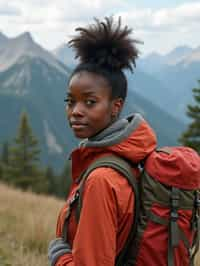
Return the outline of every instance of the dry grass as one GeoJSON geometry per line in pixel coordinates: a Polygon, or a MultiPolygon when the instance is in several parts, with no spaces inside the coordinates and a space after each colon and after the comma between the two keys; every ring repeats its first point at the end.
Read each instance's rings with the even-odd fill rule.
{"type": "MultiPolygon", "coordinates": [[[[59,211],[64,202],[51,197],[35,195],[29,192],[22,192],[18,190],[10,188],[0,183],[0,258],[0,266],[43,266],[48,265],[47,256],[47,247],[50,240],[55,237],[55,233],[56,219],[59,211]]],[[[200,254],[197,259],[196,266],[200,266],[200,254]]]]}
{"type": "Polygon", "coordinates": [[[196,257],[196,259],[195,266],[200,266],[200,252],[199,252],[196,257]]]}
{"type": "Polygon", "coordinates": [[[60,209],[64,202],[51,197],[42,196],[35,195],[29,192],[22,192],[18,190],[10,188],[4,185],[0,184],[0,240],[0,266],[43,266],[48,265],[47,256],[47,247],[50,240],[55,237],[56,218],[60,209]]]}

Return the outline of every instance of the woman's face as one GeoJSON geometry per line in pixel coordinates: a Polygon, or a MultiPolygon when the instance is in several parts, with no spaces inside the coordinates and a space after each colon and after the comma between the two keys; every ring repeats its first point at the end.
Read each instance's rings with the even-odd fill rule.
{"type": "Polygon", "coordinates": [[[108,85],[105,79],[99,75],[85,71],[82,71],[75,74],[71,79],[69,85],[66,101],[67,102],[66,109],[67,117],[70,125],[73,130],[76,137],[81,138],[88,138],[93,136],[108,126],[112,121],[113,117],[117,115],[121,110],[123,103],[122,99],[117,99],[111,100],[111,90],[108,85]]]}

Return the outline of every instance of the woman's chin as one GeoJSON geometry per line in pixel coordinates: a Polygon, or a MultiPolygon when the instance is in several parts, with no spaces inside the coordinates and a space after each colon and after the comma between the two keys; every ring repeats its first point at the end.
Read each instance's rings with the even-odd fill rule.
{"type": "Polygon", "coordinates": [[[86,132],[77,131],[73,131],[74,134],[76,138],[83,139],[90,137],[90,136],[91,135],[86,132]]]}

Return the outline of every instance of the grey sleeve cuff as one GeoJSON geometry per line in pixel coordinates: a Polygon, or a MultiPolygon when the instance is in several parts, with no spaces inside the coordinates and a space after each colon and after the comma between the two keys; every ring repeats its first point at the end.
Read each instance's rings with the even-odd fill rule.
{"type": "Polygon", "coordinates": [[[69,253],[71,253],[71,250],[67,249],[62,249],[60,250],[59,250],[53,254],[50,260],[51,266],[55,266],[56,263],[59,258],[63,255],[69,253]]]}
{"type": "Polygon", "coordinates": [[[57,238],[53,240],[52,240],[49,245],[48,250],[48,258],[51,266],[55,266],[56,263],[60,256],[65,255],[63,254],[71,253],[71,249],[69,244],[64,242],[62,238],[57,238]]]}

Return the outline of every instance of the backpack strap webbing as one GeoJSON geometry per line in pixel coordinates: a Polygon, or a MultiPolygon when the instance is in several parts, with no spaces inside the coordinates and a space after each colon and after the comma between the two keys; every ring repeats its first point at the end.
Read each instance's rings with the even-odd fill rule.
{"type": "Polygon", "coordinates": [[[118,255],[115,261],[115,265],[118,266],[123,264],[124,259],[125,259],[128,248],[131,241],[134,237],[136,233],[137,224],[139,213],[139,195],[138,186],[136,178],[133,174],[132,168],[131,168],[130,164],[121,158],[116,156],[104,156],[94,161],[81,176],[81,179],[79,187],[79,196],[78,203],[76,209],[76,213],[77,221],[79,221],[82,205],[82,198],[84,186],[84,184],[86,181],[88,176],[91,172],[97,168],[102,167],[107,167],[112,168],[117,171],[125,177],[132,188],[134,194],[134,198],[135,198],[133,222],[131,227],[130,232],[125,245],[121,251],[118,255]]]}
{"type": "Polygon", "coordinates": [[[67,211],[65,215],[65,217],[62,230],[62,237],[65,243],[68,243],[67,238],[68,228],[68,224],[69,220],[72,210],[72,209],[74,205],[78,200],[79,196],[79,191],[76,191],[76,192],[73,197],[69,200],[69,205],[67,211]]]}
{"type": "Polygon", "coordinates": [[[178,223],[177,223],[179,215],[178,214],[179,204],[180,196],[179,189],[172,187],[171,194],[171,208],[169,225],[169,229],[168,246],[168,266],[173,266],[174,264],[174,248],[178,246],[179,244],[179,234],[178,223]]]}
{"type": "Polygon", "coordinates": [[[170,147],[164,147],[162,148],[157,148],[156,151],[159,152],[163,152],[169,155],[170,155],[172,151],[170,147]]]}
{"type": "Polygon", "coordinates": [[[190,265],[194,265],[194,260],[195,256],[199,250],[200,244],[200,192],[197,190],[195,194],[195,202],[193,218],[192,224],[192,228],[195,232],[195,233],[192,245],[192,251],[191,258],[192,264],[190,265]]]}

